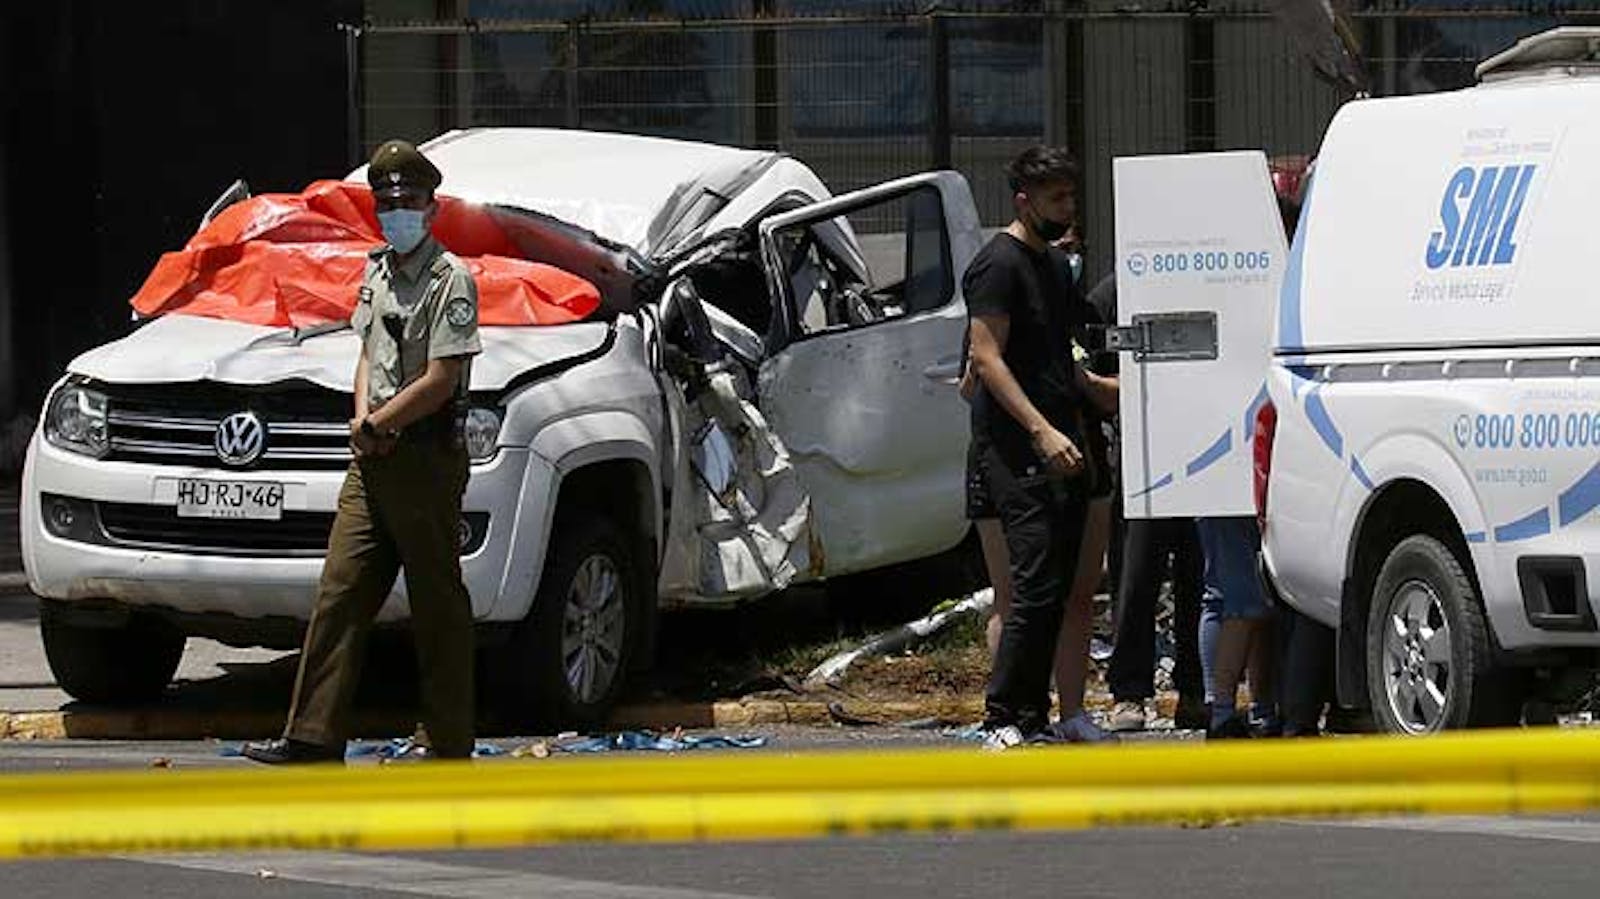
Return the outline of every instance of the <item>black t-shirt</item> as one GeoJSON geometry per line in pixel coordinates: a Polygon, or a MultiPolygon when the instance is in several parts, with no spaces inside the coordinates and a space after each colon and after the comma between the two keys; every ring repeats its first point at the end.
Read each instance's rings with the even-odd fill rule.
{"type": "MultiPolygon", "coordinates": [[[[1066,281],[1048,252],[1036,252],[1006,232],[1000,232],[976,255],[963,277],[963,289],[969,317],[1000,314],[1009,317],[1009,331],[1003,359],[1030,401],[1051,424],[1081,446],[1084,398],[1078,388],[1070,338],[1075,330],[1082,327],[1083,310],[1087,308],[1075,286],[1066,281]]],[[[973,399],[971,417],[974,442],[994,446],[1009,467],[1019,470],[1041,465],[1027,432],[981,385],[973,399]]]]}
{"type": "MultiPolygon", "coordinates": [[[[1110,327],[1117,325],[1117,286],[1115,274],[1108,274],[1089,290],[1086,300],[1092,315],[1091,321],[1110,327]]],[[[1119,373],[1119,354],[1105,349],[1104,329],[1102,328],[1094,345],[1084,344],[1091,354],[1089,366],[1094,373],[1104,376],[1113,376],[1119,373]]]]}

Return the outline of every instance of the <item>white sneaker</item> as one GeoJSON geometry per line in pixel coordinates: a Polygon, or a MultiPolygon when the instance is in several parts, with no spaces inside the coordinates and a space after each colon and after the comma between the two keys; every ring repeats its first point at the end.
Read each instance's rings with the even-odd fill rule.
{"type": "Polygon", "coordinates": [[[1020,745],[1025,741],[1019,729],[1012,724],[986,731],[982,745],[986,751],[1002,751],[1020,745]]]}
{"type": "Polygon", "coordinates": [[[1126,700],[1117,702],[1113,708],[1109,721],[1109,729],[1116,732],[1133,731],[1143,731],[1147,725],[1146,710],[1142,701],[1126,700]]]}
{"type": "Polygon", "coordinates": [[[1051,736],[1057,741],[1071,743],[1086,743],[1115,742],[1117,738],[1103,731],[1085,712],[1081,710],[1069,718],[1055,722],[1049,728],[1051,736]]]}

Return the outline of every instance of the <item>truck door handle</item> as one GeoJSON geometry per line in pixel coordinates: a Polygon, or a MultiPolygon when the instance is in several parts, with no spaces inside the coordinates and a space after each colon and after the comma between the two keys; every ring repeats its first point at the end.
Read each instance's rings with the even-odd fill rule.
{"type": "Polygon", "coordinates": [[[952,385],[958,383],[961,373],[961,359],[957,357],[952,359],[940,360],[923,369],[923,375],[928,379],[952,385]]]}

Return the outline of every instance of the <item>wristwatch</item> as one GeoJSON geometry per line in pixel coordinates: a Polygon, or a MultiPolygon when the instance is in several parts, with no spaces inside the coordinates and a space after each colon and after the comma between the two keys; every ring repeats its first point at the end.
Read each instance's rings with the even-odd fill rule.
{"type": "Polygon", "coordinates": [[[388,429],[381,431],[376,428],[371,422],[369,417],[363,417],[359,425],[359,429],[362,434],[368,437],[376,439],[381,438],[387,439],[397,437],[399,433],[397,429],[388,429]]]}

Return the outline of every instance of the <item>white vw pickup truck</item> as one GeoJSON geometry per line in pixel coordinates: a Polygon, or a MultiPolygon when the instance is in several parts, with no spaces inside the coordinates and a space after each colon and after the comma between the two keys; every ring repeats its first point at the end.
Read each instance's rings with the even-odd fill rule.
{"type": "MultiPolygon", "coordinates": [[[[444,192],[493,211],[529,258],[581,275],[601,290],[601,312],[573,325],[483,328],[484,353],[473,364],[468,439],[473,466],[459,525],[462,566],[495,681],[510,685],[510,708],[531,724],[595,724],[617,699],[627,674],[650,663],[659,608],[744,601],[802,581],[833,578],[942,555],[964,541],[962,478],[968,416],[954,386],[965,316],[958,276],[980,245],[979,223],[967,183],[955,172],[926,173],[835,198],[807,166],[780,154],[624,135],[533,129],[452,131],[422,146],[444,173],[444,192]]],[[[170,313],[142,322],[125,338],[82,354],[53,389],[27,457],[22,504],[23,554],[52,670],[68,693],[88,702],[130,702],[153,697],[167,686],[190,634],[239,644],[295,648],[309,611],[343,474],[357,340],[348,327],[280,328],[170,313]]],[[[380,624],[403,625],[409,614],[402,582],[380,613],[380,624]]]]}

